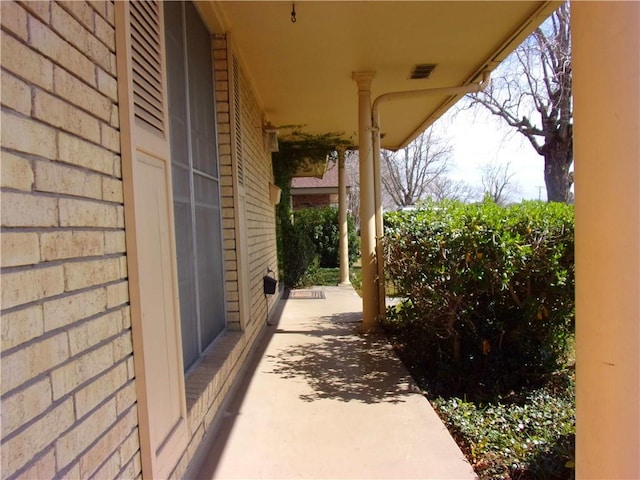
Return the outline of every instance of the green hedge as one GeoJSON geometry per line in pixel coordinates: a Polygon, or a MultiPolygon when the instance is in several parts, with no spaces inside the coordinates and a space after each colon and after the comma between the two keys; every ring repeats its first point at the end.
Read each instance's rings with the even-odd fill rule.
{"type": "Polygon", "coordinates": [[[294,288],[300,286],[302,280],[309,269],[317,265],[317,256],[314,244],[311,239],[298,224],[294,223],[283,222],[280,231],[282,246],[283,268],[282,268],[284,283],[289,287],[294,288]]]}
{"type": "MultiPolygon", "coordinates": [[[[332,207],[312,208],[295,211],[293,217],[293,223],[283,222],[281,229],[284,275],[285,284],[290,287],[304,286],[305,280],[312,275],[318,268],[334,268],[339,266],[339,236],[338,213],[337,209],[332,207]]],[[[355,231],[353,219],[348,216],[348,233],[349,263],[352,264],[359,256],[359,239],[355,231]]]]}
{"type": "Polygon", "coordinates": [[[508,388],[555,369],[564,361],[568,339],[572,337],[574,316],[574,219],[572,206],[558,203],[526,202],[505,208],[488,201],[478,204],[445,201],[425,204],[419,210],[386,214],[384,252],[387,272],[405,302],[387,313],[386,327],[397,334],[403,349],[405,360],[424,371],[428,371],[452,388],[452,382],[461,389],[503,386],[508,388]]]}
{"type": "MultiPolygon", "coordinates": [[[[294,211],[294,222],[301,233],[309,238],[313,244],[318,257],[319,267],[324,268],[334,268],[339,266],[339,233],[338,212],[337,208],[331,207],[311,208],[294,211]]],[[[348,233],[349,265],[353,264],[359,257],[359,239],[356,232],[353,219],[348,214],[347,218],[348,233]]]]}

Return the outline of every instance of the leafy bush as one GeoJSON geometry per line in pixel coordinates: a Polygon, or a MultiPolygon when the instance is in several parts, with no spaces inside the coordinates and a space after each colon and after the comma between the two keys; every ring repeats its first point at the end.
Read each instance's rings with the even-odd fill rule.
{"type": "Polygon", "coordinates": [[[305,274],[317,261],[317,256],[315,247],[311,239],[301,227],[295,223],[285,222],[281,224],[280,232],[282,245],[283,259],[283,269],[282,269],[284,281],[287,286],[294,287],[298,286],[301,282],[305,274]]]}
{"type": "MultiPolygon", "coordinates": [[[[294,212],[294,222],[302,234],[307,236],[315,246],[315,250],[318,256],[319,264],[320,268],[333,268],[339,266],[339,234],[338,211],[335,207],[327,207],[325,208],[311,208],[300,210],[294,212]]],[[[359,240],[355,231],[354,221],[349,215],[347,220],[348,230],[348,238],[349,260],[350,266],[359,256],[359,240]]]]}
{"type": "MultiPolygon", "coordinates": [[[[338,266],[339,260],[339,233],[337,209],[329,207],[320,209],[307,209],[294,212],[294,222],[281,222],[279,227],[283,265],[284,281],[288,287],[297,287],[312,283],[315,275],[319,268],[333,268],[338,266]]],[[[352,218],[348,218],[349,259],[351,264],[359,255],[359,240],[356,234],[352,218]]]]}
{"type": "Polygon", "coordinates": [[[445,201],[437,203],[428,202],[419,210],[392,213],[385,216],[384,254],[388,272],[404,302],[388,312],[386,326],[397,335],[403,358],[408,364],[431,374],[431,387],[464,392],[511,388],[535,380],[539,375],[553,371],[563,362],[568,340],[573,333],[574,293],[574,226],[572,206],[558,203],[526,202],[505,208],[488,201],[478,204],[445,201]]]}
{"type": "MultiPolygon", "coordinates": [[[[339,284],[340,280],[340,272],[339,268],[319,268],[311,268],[307,270],[300,283],[306,286],[335,286],[339,284]]],[[[361,288],[361,268],[353,266],[350,270],[349,280],[357,293],[361,288]]]]}

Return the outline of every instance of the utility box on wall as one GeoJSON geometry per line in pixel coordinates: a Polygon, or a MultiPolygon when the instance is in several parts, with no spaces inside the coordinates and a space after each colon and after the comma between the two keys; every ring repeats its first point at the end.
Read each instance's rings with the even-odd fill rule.
{"type": "Polygon", "coordinates": [[[266,295],[270,295],[275,294],[277,285],[277,280],[271,276],[266,274],[263,278],[263,286],[264,294],[266,295]]]}

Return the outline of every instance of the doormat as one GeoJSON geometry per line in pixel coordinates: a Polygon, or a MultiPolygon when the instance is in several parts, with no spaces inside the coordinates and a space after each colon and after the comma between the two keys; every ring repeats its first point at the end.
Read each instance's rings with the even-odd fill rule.
{"type": "Polygon", "coordinates": [[[291,290],[286,294],[285,298],[290,299],[326,299],[325,292],[322,290],[318,290],[300,289],[298,290],[291,290]]]}

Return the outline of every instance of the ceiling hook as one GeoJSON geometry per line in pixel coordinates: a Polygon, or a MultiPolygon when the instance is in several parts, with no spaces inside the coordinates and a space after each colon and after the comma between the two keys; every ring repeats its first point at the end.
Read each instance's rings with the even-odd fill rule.
{"type": "Polygon", "coordinates": [[[291,20],[292,23],[296,23],[297,19],[296,18],[295,3],[292,3],[291,20]]]}

